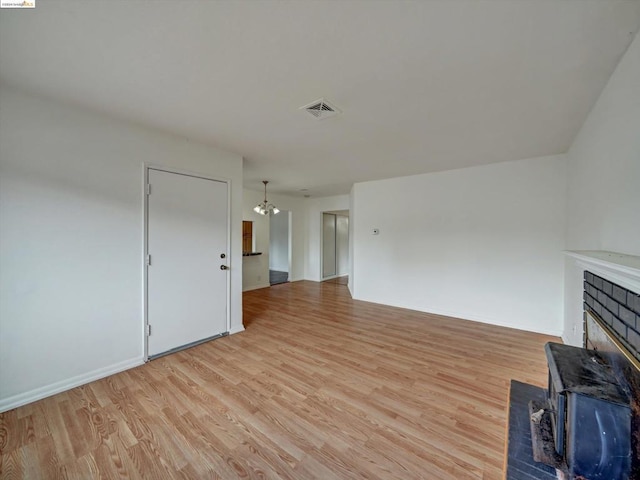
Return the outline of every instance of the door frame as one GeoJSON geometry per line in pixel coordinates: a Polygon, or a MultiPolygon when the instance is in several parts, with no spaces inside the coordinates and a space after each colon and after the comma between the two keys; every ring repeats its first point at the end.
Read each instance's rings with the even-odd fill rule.
{"type": "Polygon", "coordinates": [[[337,215],[331,211],[322,211],[321,214],[320,244],[320,280],[323,281],[338,278],[337,271],[337,215]],[[335,231],[334,237],[335,273],[332,275],[324,276],[324,248],[325,244],[324,237],[324,215],[333,215],[334,219],[334,227],[335,231]]]}
{"type": "Polygon", "coordinates": [[[148,267],[147,263],[149,236],[149,197],[147,186],[149,183],[149,170],[154,170],[181,175],[226,183],[227,187],[227,223],[226,227],[227,231],[226,240],[227,262],[228,267],[226,279],[226,333],[230,332],[231,316],[230,308],[231,302],[231,271],[232,267],[231,262],[232,257],[231,252],[231,179],[223,177],[215,176],[187,170],[163,166],[147,163],[143,163],[142,187],[143,205],[143,234],[142,257],[143,287],[143,301],[142,330],[143,342],[144,362],[149,362],[148,347],[148,329],[149,325],[148,312],[148,267]]]}
{"type": "MultiPolygon", "coordinates": [[[[320,212],[319,248],[319,281],[321,282],[343,277],[349,275],[349,273],[343,274],[338,274],[337,237],[337,216],[346,216],[349,220],[349,225],[351,225],[351,209],[342,209],[340,210],[329,210],[320,212]],[[324,214],[336,215],[336,235],[335,239],[336,247],[336,274],[324,277],[324,214]],[[341,213],[339,212],[347,212],[348,214],[341,213]]],[[[352,240],[351,235],[349,230],[347,249],[348,249],[349,258],[351,253],[350,248],[352,240]]]]}
{"type": "MultiPolygon", "coordinates": [[[[293,212],[290,210],[282,209],[278,215],[285,213],[287,214],[287,264],[288,282],[291,282],[292,270],[292,253],[293,247],[292,243],[293,239],[292,234],[292,226],[293,228],[292,220],[293,212]]],[[[271,225],[269,225],[269,250],[270,250],[272,242],[271,239],[271,225]]],[[[269,223],[273,217],[269,216],[269,223]]],[[[269,258],[271,258],[271,253],[269,252],[269,258]]],[[[268,270],[271,270],[270,265],[268,270]]]]}

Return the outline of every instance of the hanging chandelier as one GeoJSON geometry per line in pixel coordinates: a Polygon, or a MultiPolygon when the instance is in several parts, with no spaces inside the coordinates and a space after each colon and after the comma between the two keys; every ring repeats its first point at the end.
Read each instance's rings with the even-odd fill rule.
{"type": "Polygon", "coordinates": [[[257,213],[263,215],[273,214],[274,215],[279,213],[280,211],[274,204],[268,203],[267,198],[267,185],[269,182],[263,180],[264,188],[265,192],[264,197],[264,201],[260,202],[253,210],[257,213]]]}

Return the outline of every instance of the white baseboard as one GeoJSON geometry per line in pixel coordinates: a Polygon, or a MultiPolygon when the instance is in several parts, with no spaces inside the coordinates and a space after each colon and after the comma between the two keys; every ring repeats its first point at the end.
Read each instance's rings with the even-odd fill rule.
{"type": "Polygon", "coordinates": [[[575,335],[571,335],[565,331],[563,333],[561,337],[563,341],[564,344],[579,347],[583,347],[582,335],[576,338],[575,335]]]}
{"type": "Polygon", "coordinates": [[[73,377],[6,398],[0,400],[0,413],[13,409],[76,387],[144,364],[143,356],[121,362],[73,377]]]}
{"type": "Polygon", "coordinates": [[[521,325],[516,323],[506,322],[498,319],[470,314],[467,312],[460,312],[449,310],[442,310],[438,311],[430,311],[426,313],[452,317],[475,322],[488,324],[496,326],[536,333],[560,337],[563,333],[562,330],[547,329],[543,329],[530,325],[521,325]]]}
{"type": "Polygon", "coordinates": [[[237,326],[232,327],[229,331],[229,335],[231,335],[242,332],[246,329],[244,327],[242,324],[237,326]]]}
{"type": "Polygon", "coordinates": [[[248,286],[243,288],[243,292],[259,289],[271,287],[269,283],[264,283],[262,284],[255,285],[251,286],[248,286]]]}
{"type": "Polygon", "coordinates": [[[561,329],[545,329],[530,325],[523,325],[515,323],[507,322],[491,317],[453,310],[434,308],[427,310],[413,306],[392,304],[373,301],[369,299],[354,297],[354,299],[374,303],[412,310],[430,314],[445,316],[459,319],[469,321],[487,324],[535,333],[560,337],[564,334],[561,329]]]}

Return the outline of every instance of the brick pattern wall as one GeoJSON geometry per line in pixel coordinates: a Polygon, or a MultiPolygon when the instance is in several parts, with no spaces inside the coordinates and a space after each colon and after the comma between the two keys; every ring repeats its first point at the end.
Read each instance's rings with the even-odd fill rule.
{"type": "Polygon", "coordinates": [[[616,336],[635,357],[640,361],[640,295],[613,283],[588,271],[584,271],[584,308],[598,315],[611,329],[616,336]]]}

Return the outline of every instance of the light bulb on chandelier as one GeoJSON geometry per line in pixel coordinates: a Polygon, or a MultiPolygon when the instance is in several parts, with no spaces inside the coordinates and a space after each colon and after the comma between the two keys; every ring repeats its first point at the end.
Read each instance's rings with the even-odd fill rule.
{"type": "Polygon", "coordinates": [[[261,215],[265,215],[272,214],[274,215],[279,213],[280,211],[276,206],[268,202],[267,197],[267,185],[269,182],[263,180],[264,188],[264,200],[257,205],[253,210],[257,213],[261,215]]]}

